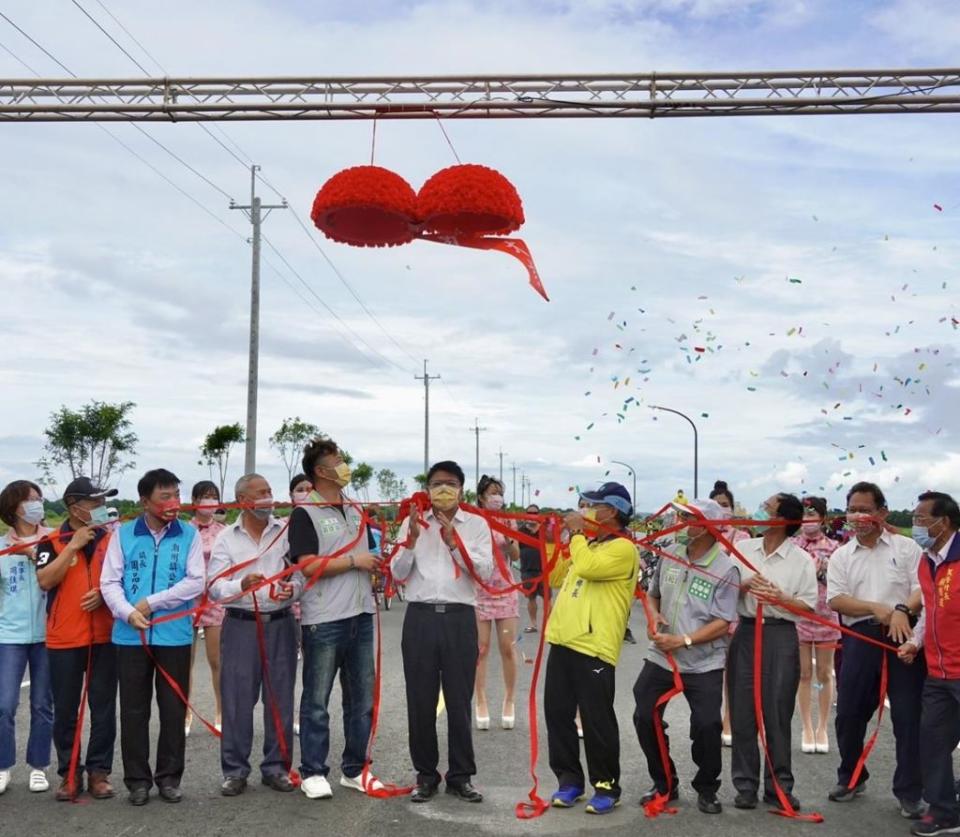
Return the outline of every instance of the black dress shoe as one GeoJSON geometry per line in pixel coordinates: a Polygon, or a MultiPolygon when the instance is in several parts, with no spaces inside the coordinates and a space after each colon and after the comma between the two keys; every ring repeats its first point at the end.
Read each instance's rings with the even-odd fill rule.
{"type": "MultiPolygon", "coordinates": [[[[771,793],[765,792],[763,798],[765,804],[780,808],[780,802],[776,793],[771,793]]],[[[792,793],[785,793],[784,794],[794,810],[799,811],[801,807],[800,802],[792,793]]]]}
{"type": "MultiPolygon", "coordinates": [[[[639,803],[642,807],[652,801],[660,792],[655,786],[645,793],[640,798],[639,803]]],[[[674,783],[669,794],[668,801],[671,802],[676,801],[679,797],[679,791],[676,783],[674,783]]]]}
{"type": "Polygon", "coordinates": [[[169,803],[179,803],[182,798],[182,793],[179,787],[171,785],[164,785],[159,787],[159,795],[162,800],[169,803]]]}
{"type": "Polygon", "coordinates": [[[262,784],[276,791],[283,792],[291,792],[295,789],[292,782],[287,774],[271,774],[262,776],[262,784]]]}
{"type": "Polygon", "coordinates": [[[457,797],[464,801],[474,803],[479,803],[483,801],[483,795],[469,782],[452,784],[448,782],[446,785],[446,793],[457,797]]]}
{"type": "Polygon", "coordinates": [[[438,786],[433,784],[418,784],[410,796],[410,801],[414,803],[422,803],[426,802],[435,796],[438,792],[438,786]]]}
{"type": "Polygon", "coordinates": [[[837,784],[828,794],[828,800],[835,802],[849,802],[860,796],[865,792],[866,782],[862,781],[851,790],[847,784],[837,784]]]}
{"type": "Polygon", "coordinates": [[[722,806],[715,793],[707,793],[703,794],[699,794],[697,804],[698,808],[702,813],[709,814],[718,814],[722,813],[722,806]]]}
{"type": "Polygon", "coordinates": [[[223,782],[220,789],[221,795],[228,797],[234,797],[240,795],[246,789],[247,783],[246,778],[240,777],[226,777],[223,782]]]}
{"type": "Polygon", "coordinates": [[[136,787],[129,792],[128,801],[135,806],[144,806],[149,800],[149,788],[145,787],[136,787]]]}
{"type": "Polygon", "coordinates": [[[756,809],[758,802],[758,798],[756,793],[746,792],[739,792],[736,796],[734,802],[734,807],[738,809],[756,809]]]}

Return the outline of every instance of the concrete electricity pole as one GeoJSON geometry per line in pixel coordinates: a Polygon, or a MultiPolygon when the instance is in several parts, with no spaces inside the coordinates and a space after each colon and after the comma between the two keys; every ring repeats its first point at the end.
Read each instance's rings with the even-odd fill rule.
{"type": "Polygon", "coordinates": [[[261,199],[256,196],[256,173],[261,167],[257,165],[251,165],[251,205],[238,205],[231,201],[230,209],[242,210],[252,224],[252,236],[249,240],[252,246],[250,324],[246,429],[245,436],[246,440],[244,473],[250,474],[256,470],[257,413],[258,387],[259,343],[261,224],[273,209],[287,209],[287,201],[277,205],[263,205],[261,199]]]}
{"type": "Polygon", "coordinates": [[[499,459],[499,479],[501,484],[503,484],[503,461],[504,453],[501,446],[498,453],[499,459]]]}
{"type": "Polygon", "coordinates": [[[478,419],[475,418],[475,425],[468,430],[475,434],[475,465],[476,485],[479,485],[479,480],[480,476],[479,471],[479,443],[480,433],[485,431],[489,428],[479,426],[478,419]]]}
{"type": "Polygon", "coordinates": [[[427,371],[427,366],[428,360],[424,358],[424,373],[422,376],[416,375],[415,380],[423,380],[425,393],[425,409],[424,432],[424,468],[423,473],[425,478],[430,466],[429,459],[429,389],[430,381],[440,379],[440,375],[430,376],[427,371]]]}
{"type": "Polygon", "coordinates": [[[516,486],[517,466],[514,462],[511,467],[512,471],[512,482],[513,488],[512,492],[513,496],[513,505],[516,506],[516,486]]]}

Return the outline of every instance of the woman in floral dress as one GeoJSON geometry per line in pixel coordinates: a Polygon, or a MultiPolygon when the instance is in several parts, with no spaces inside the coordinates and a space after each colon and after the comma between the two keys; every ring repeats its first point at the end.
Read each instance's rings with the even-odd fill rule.
{"type": "MultiPolygon", "coordinates": [[[[476,724],[478,730],[488,730],[490,722],[486,691],[487,660],[494,631],[500,652],[504,681],[504,695],[501,717],[502,729],[513,729],[515,724],[515,691],[517,675],[517,652],[516,647],[519,625],[519,598],[516,590],[500,595],[491,594],[478,585],[476,589],[476,616],[478,623],[479,657],[475,680],[476,724]]],[[[489,588],[507,589],[516,583],[509,563],[519,560],[519,546],[517,542],[493,530],[494,549],[503,555],[507,579],[500,570],[500,562],[495,561],[494,572],[486,583],[489,588]]],[[[504,485],[498,480],[483,474],[478,487],[478,507],[497,512],[504,507],[504,485]]]]}
{"type": "MultiPolygon", "coordinates": [[[[834,652],[841,635],[838,629],[810,620],[802,620],[796,625],[800,645],[801,677],[798,689],[798,700],[803,727],[801,747],[803,753],[829,753],[828,725],[832,701],[834,652]],[[812,690],[814,668],[818,686],[818,722],[815,730],[812,715],[812,690]]],[[[827,604],[826,574],[829,557],[840,544],[827,537],[824,526],[827,510],[825,498],[807,496],[804,500],[805,515],[801,530],[794,538],[794,542],[810,555],[816,565],[818,582],[818,599],[815,614],[837,625],[837,615],[827,604]]]]}
{"type": "MultiPolygon", "coordinates": [[[[194,657],[201,630],[204,638],[206,656],[210,670],[216,703],[215,726],[218,732],[221,728],[220,651],[221,628],[224,616],[224,607],[207,599],[204,609],[195,619],[194,657]]],[[[226,528],[224,523],[218,521],[213,517],[221,504],[220,491],[213,481],[203,480],[194,485],[191,496],[194,509],[194,516],[190,522],[199,530],[205,563],[209,562],[213,544],[220,532],[226,528]]],[[[189,734],[192,722],[192,713],[188,710],[185,724],[187,734],[189,734]]],[[[207,577],[207,585],[212,580],[207,577]]]]}

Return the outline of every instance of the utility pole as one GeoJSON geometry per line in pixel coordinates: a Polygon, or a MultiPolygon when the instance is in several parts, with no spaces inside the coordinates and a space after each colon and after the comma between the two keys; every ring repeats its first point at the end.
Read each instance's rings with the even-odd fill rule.
{"type": "Polygon", "coordinates": [[[525,493],[527,478],[525,472],[521,471],[521,505],[525,508],[527,504],[525,497],[525,493]]]}
{"type": "Polygon", "coordinates": [[[516,506],[516,484],[517,466],[514,462],[511,467],[512,471],[512,485],[513,505],[516,506]]]}
{"type": "Polygon", "coordinates": [[[478,487],[480,478],[479,469],[479,441],[480,433],[488,430],[488,428],[479,426],[478,419],[475,418],[475,426],[469,429],[469,431],[475,434],[475,464],[476,484],[478,487]]]}
{"type": "Polygon", "coordinates": [[[416,380],[423,380],[424,384],[425,398],[424,442],[424,468],[423,473],[425,478],[429,470],[430,465],[429,460],[429,389],[430,381],[440,379],[440,375],[430,376],[427,371],[427,366],[428,360],[424,358],[424,374],[414,376],[416,380]]]}
{"type": "Polygon", "coordinates": [[[277,205],[264,205],[256,193],[256,174],[261,166],[251,164],[251,203],[247,205],[238,205],[231,201],[230,209],[242,210],[252,224],[252,237],[248,241],[252,247],[250,322],[246,429],[245,436],[246,440],[244,473],[253,473],[256,469],[257,414],[259,350],[260,286],[261,224],[273,209],[287,209],[287,201],[277,205]]]}
{"type": "Polygon", "coordinates": [[[503,484],[503,462],[504,452],[502,451],[502,447],[500,447],[498,455],[499,457],[499,479],[501,484],[503,484]]]}

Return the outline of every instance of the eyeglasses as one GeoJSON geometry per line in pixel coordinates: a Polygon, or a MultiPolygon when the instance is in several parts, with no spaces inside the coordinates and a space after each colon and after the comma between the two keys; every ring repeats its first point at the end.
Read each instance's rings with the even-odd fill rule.
{"type": "Polygon", "coordinates": [[[450,487],[458,489],[461,487],[459,482],[455,480],[446,480],[444,481],[433,481],[429,483],[427,487],[430,489],[442,487],[450,487]]]}

